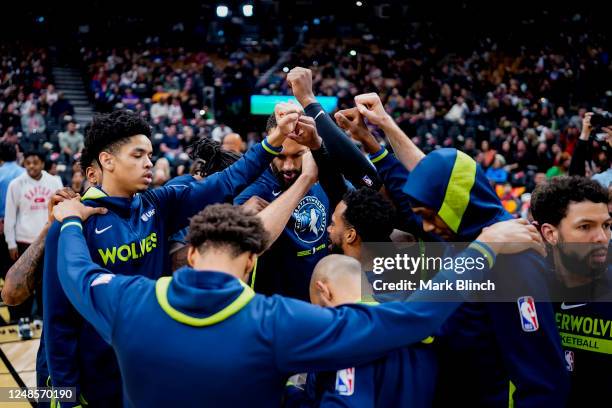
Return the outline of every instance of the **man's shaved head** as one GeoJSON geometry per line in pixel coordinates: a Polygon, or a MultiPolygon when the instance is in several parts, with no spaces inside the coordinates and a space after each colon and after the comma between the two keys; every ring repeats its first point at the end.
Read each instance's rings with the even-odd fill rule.
{"type": "Polygon", "coordinates": [[[357,260],[351,257],[344,255],[333,254],[325,257],[320,260],[315,267],[311,278],[310,289],[310,297],[312,303],[326,306],[335,306],[345,303],[353,303],[359,300],[361,295],[361,265],[357,260]]]}

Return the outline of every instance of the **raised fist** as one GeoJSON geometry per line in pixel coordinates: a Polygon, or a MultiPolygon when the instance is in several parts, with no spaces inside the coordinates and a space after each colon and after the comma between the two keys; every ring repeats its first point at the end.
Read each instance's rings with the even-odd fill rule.
{"type": "Polygon", "coordinates": [[[287,81],[292,90],[295,97],[302,106],[305,107],[312,103],[316,102],[312,87],[312,70],[300,67],[296,67],[291,70],[287,76],[287,81]]]}

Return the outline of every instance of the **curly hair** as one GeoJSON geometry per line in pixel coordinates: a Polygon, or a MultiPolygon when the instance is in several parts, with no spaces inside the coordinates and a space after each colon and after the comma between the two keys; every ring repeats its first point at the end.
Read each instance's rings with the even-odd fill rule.
{"type": "Polygon", "coordinates": [[[560,176],[552,179],[546,183],[537,187],[532,194],[531,199],[531,212],[534,219],[541,225],[547,223],[556,227],[567,214],[567,210],[570,203],[579,203],[585,201],[590,201],[594,203],[603,203],[608,204],[610,201],[610,196],[607,190],[595,181],[584,177],[576,176],[560,176]]]}
{"type": "Polygon", "coordinates": [[[189,157],[194,160],[196,165],[194,171],[195,173],[205,177],[209,175],[225,169],[237,161],[242,155],[221,148],[221,143],[207,137],[202,137],[191,144],[189,148],[189,157]]]}
{"type": "Polygon", "coordinates": [[[93,165],[93,163],[97,161],[97,157],[95,158],[91,155],[89,154],[89,150],[85,148],[81,151],[81,155],[78,161],[80,167],[83,171],[88,167],[93,165]]]}
{"type": "Polygon", "coordinates": [[[16,161],[17,157],[17,151],[15,145],[11,143],[5,142],[1,142],[0,145],[0,160],[5,162],[9,162],[16,161]]]}
{"type": "Polygon", "coordinates": [[[23,155],[24,160],[31,156],[35,156],[39,158],[42,162],[46,162],[46,153],[43,152],[39,150],[29,150],[31,151],[26,151],[23,155]]]}
{"type": "Polygon", "coordinates": [[[237,256],[245,252],[260,253],[265,249],[268,238],[268,234],[258,216],[249,214],[239,206],[234,206],[230,204],[215,204],[209,206],[191,218],[187,241],[201,253],[210,248],[218,248],[222,247],[229,248],[233,256],[237,256]]]}
{"type": "Polygon", "coordinates": [[[115,152],[120,146],[128,142],[131,137],[141,134],[151,138],[151,129],[148,123],[136,113],[128,110],[118,110],[108,114],[100,114],[95,116],[91,126],[87,129],[84,143],[85,147],[80,162],[84,169],[94,161],[98,161],[99,154],[103,151],[115,152]]]}
{"type": "Polygon", "coordinates": [[[393,230],[395,214],[395,210],[391,203],[379,193],[367,187],[363,187],[359,189],[350,191],[344,195],[343,200],[347,207],[343,216],[345,222],[355,229],[363,242],[384,242],[389,241],[389,237],[393,230]]]}

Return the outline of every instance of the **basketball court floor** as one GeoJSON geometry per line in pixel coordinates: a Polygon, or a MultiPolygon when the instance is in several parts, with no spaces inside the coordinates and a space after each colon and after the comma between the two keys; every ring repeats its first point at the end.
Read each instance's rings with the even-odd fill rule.
{"type": "MultiPolygon", "coordinates": [[[[18,333],[16,324],[8,326],[0,326],[0,387],[35,387],[36,383],[36,354],[38,349],[41,329],[37,328],[33,328],[33,339],[24,341],[19,339],[18,333]]],[[[0,402],[0,407],[13,408],[23,408],[33,406],[29,403],[25,402],[0,402]]],[[[9,321],[9,314],[6,306],[0,303],[0,322],[5,321],[9,321]]]]}

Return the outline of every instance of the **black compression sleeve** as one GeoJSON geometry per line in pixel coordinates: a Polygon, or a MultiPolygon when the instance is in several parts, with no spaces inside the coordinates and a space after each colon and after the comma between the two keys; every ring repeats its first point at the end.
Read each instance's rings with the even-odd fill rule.
{"type": "Polygon", "coordinates": [[[312,103],[305,108],[305,113],[309,116],[315,119],[317,130],[324,142],[331,158],[348,180],[357,188],[364,186],[372,188],[378,191],[382,186],[382,182],[378,176],[376,170],[343,131],[338,127],[330,116],[326,114],[319,103],[312,103]]]}
{"type": "Polygon", "coordinates": [[[319,170],[319,182],[327,195],[330,202],[330,211],[333,212],[336,206],[342,199],[348,188],[347,187],[343,175],[339,172],[338,168],[334,165],[324,144],[323,143],[320,149],[312,151],[312,153],[319,170]]]}

